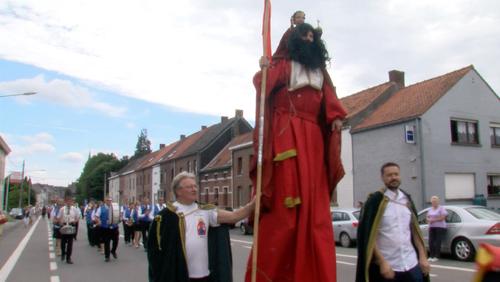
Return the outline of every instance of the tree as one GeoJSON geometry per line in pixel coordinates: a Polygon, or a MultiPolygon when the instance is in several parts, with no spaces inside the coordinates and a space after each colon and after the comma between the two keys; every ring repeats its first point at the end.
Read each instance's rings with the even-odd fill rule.
{"type": "MultiPolygon", "coordinates": [[[[18,207],[19,204],[20,184],[11,184],[9,187],[8,201],[8,205],[9,209],[16,207],[18,207]]],[[[23,197],[21,207],[24,207],[28,205],[28,189],[31,189],[31,186],[27,183],[26,179],[23,186],[23,194],[22,192],[23,197]]],[[[36,196],[34,191],[32,189],[31,194],[31,204],[34,205],[36,201],[36,196]]]]}
{"type": "Polygon", "coordinates": [[[78,202],[82,203],[84,199],[103,199],[104,187],[104,179],[110,176],[110,172],[119,170],[126,165],[127,159],[118,160],[114,154],[109,154],[99,153],[93,156],[88,159],[84,167],[83,171],[78,180],[76,197],[78,202]]]}
{"type": "Polygon", "coordinates": [[[138,158],[152,152],[151,147],[151,143],[147,136],[147,129],[142,129],[139,136],[138,135],[138,140],[136,145],[136,149],[133,158],[138,158]]]}

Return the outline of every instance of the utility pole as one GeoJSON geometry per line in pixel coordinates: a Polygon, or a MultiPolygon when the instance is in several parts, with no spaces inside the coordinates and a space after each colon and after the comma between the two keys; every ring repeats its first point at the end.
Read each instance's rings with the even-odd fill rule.
{"type": "Polygon", "coordinates": [[[7,179],[6,188],[5,204],[4,208],[5,206],[5,211],[9,212],[8,211],[8,203],[10,186],[10,180],[11,174],[9,174],[6,179],[7,179]]]}
{"type": "Polygon", "coordinates": [[[25,160],[23,160],[22,173],[21,185],[20,189],[19,198],[19,206],[17,207],[22,208],[22,198],[24,182],[24,174],[25,164],[25,160]]]}

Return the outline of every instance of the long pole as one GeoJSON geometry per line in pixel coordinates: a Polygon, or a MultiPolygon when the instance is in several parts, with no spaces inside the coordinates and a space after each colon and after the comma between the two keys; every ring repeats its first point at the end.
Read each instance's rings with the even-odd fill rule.
{"type": "Polygon", "coordinates": [[[5,203],[5,211],[9,212],[8,211],[9,198],[10,182],[10,176],[12,175],[8,175],[6,179],[7,179],[6,189],[7,191],[6,190],[5,203]]]}
{"type": "Polygon", "coordinates": [[[20,191],[19,196],[19,206],[17,207],[22,208],[22,198],[24,182],[24,174],[25,164],[25,160],[23,160],[21,183],[20,191]]]}
{"type": "MultiPolygon", "coordinates": [[[[262,186],[262,177],[263,155],[263,151],[264,119],[267,73],[267,66],[262,67],[262,74],[260,98],[259,113],[258,142],[258,151],[256,185],[256,203],[254,217],[254,230],[252,254],[252,264],[251,281],[256,282],[257,267],[258,247],[259,226],[260,218],[260,205],[262,186]]],[[[268,43],[268,29],[270,17],[270,5],[269,0],[265,0],[263,38],[263,54],[266,55],[268,43]]]]}

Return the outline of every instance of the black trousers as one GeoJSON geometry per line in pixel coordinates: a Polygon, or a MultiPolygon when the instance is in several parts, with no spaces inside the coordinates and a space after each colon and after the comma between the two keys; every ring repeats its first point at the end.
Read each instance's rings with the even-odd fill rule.
{"type": "Polygon", "coordinates": [[[148,236],[149,232],[150,222],[146,222],[145,221],[141,222],[141,224],[142,240],[144,248],[147,248],[147,244],[148,236]]]}
{"type": "Polygon", "coordinates": [[[441,243],[446,233],[446,228],[435,227],[431,227],[430,229],[429,227],[429,241],[430,257],[438,258],[440,257],[441,243]]]}
{"type": "Polygon", "coordinates": [[[61,233],[61,254],[66,257],[66,260],[71,260],[73,241],[74,236],[73,234],[67,235],[62,235],[61,233]]]}
{"type": "Polygon", "coordinates": [[[109,228],[100,228],[101,230],[100,232],[102,236],[104,243],[105,258],[109,258],[110,257],[110,253],[116,253],[117,248],[118,246],[119,236],[119,232],[118,228],[111,229],[109,228]],[[112,240],[112,246],[110,246],[112,240]]]}
{"type": "Polygon", "coordinates": [[[129,243],[132,242],[134,235],[134,230],[133,226],[130,226],[125,223],[127,222],[122,222],[123,224],[124,233],[124,237],[125,243],[129,243]]]}

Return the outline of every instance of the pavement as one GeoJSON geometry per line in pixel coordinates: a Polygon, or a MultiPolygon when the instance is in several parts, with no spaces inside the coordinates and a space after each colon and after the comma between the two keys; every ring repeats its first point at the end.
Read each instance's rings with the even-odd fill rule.
{"type": "MultiPolygon", "coordinates": [[[[104,281],[108,282],[119,281],[147,281],[148,264],[144,250],[125,245],[121,235],[118,250],[118,259],[112,259],[109,263],[104,262],[104,256],[98,252],[95,247],[90,247],[87,241],[85,223],[81,221],[78,237],[73,246],[72,265],[67,264],[55,256],[54,247],[55,245],[51,237],[51,230],[48,220],[41,218],[36,220],[30,228],[26,228],[20,220],[8,225],[0,241],[0,281],[24,282],[29,281],[46,281],[55,282],[66,281],[71,282],[104,281]]],[[[431,263],[432,269],[432,282],[449,281],[471,281],[474,273],[474,264],[470,262],[460,262],[446,257],[435,263],[431,263]]],[[[234,281],[244,281],[246,266],[252,243],[252,236],[238,234],[238,230],[234,228],[231,232],[231,241],[233,256],[233,273],[234,281]]],[[[356,248],[343,248],[338,246],[336,250],[337,258],[337,282],[350,282],[355,280],[356,248]]]]}

